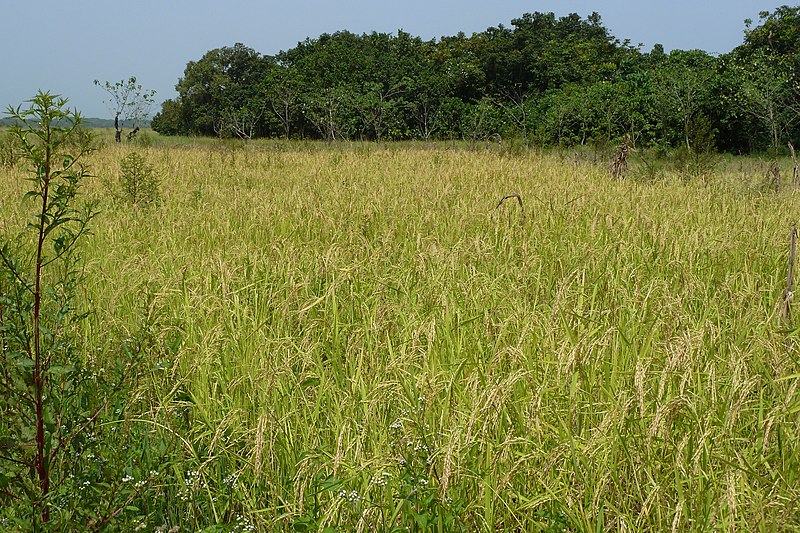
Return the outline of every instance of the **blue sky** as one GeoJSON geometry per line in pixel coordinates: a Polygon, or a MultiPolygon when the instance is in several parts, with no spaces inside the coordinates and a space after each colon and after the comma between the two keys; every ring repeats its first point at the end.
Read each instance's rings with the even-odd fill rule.
{"type": "Polygon", "coordinates": [[[93,85],[93,79],[116,81],[135,75],[146,88],[156,89],[158,102],[175,96],[174,87],[189,60],[197,60],[208,50],[241,42],[262,53],[271,54],[293,47],[304,38],[345,29],[358,33],[375,31],[392,33],[399,29],[427,39],[456,34],[461,30],[468,34],[501,24],[509,26],[511,20],[527,12],[555,12],[559,17],[575,11],[584,17],[596,10],[613,35],[651,49],[653,44],[662,43],[667,50],[700,48],[712,53],[725,53],[742,42],[745,18],[757,20],[760,11],[773,10],[786,1],[728,0],[593,0],[493,0],[410,0],[389,2],[376,0],[285,0],[281,1],[229,0],[146,0],[134,1],[92,0],[0,0],[0,106],[18,105],[41,89],[61,93],[86,116],[109,117],[104,92],[93,85]]]}

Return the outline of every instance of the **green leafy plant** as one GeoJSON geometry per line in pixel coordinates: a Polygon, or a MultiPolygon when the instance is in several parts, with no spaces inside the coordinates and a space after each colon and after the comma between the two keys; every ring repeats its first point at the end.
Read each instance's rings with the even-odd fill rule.
{"type": "Polygon", "coordinates": [[[130,140],[135,145],[143,148],[147,148],[152,147],[155,143],[155,139],[153,134],[147,130],[141,131],[130,140]]]}
{"type": "Polygon", "coordinates": [[[120,176],[119,180],[120,190],[120,198],[127,203],[143,206],[158,204],[160,200],[160,189],[159,177],[154,167],[147,162],[143,156],[136,152],[131,152],[120,162],[120,176]]]}
{"type": "Polygon", "coordinates": [[[712,172],[718,160],[715,150],[715,132],[708,117],[700,112],[696,117],[692,117],[687,126],[687,136],[690,148],[683,146],[676,150],[674,163],[675,169],[685,179],[689,179],[707,176],[712,172]]]}
{"type": "Polygon", "coordinates": [[[403,416],[394,421],[390,426],[392,437],[391,446],[395,453],[398,461],[398,466],[395,472],[389,471],[382,472],[377,484],[391,487],[394,496],[393,511],[389,510],[391,531],[465,531],[464,525],[459,517],[463,505],[461,501],[442,496],[434,463],[434,445],[435,439],[432,429],[425,421],[424,411],[425,401],[423,397],[419,397],[413,410],[404,410],[403,416]]]}
{"type": "Polygon", "coordinates": [[[18,150],[13,136],[7,132],[0,131],[0,167],[7,167],[9,168],[15,166],[18,159],[18,150]]]}
{"type": "Polygon", "coordinates": [[[87,172],[80,162],[92,150],[91,137],[81,127],[81,114],[66,107],[67,99],[42,91],[29,101],[30,109],[10,108],[7,112],[16,123],[10,133],[20,148],[21,159],[30,164],[30,189],[23,197],[32,207],[31,217],[21,234],[7,241],[0,250],[0,473],[0,529],[29,531],[101,528],[122,515],[142,515],[143,511],[135,505],[161,473],[148,467],[162,461],[168,442],[145,433],[127,419],[129,384],[148,345],[131,336],[98,348],[98,354],[80,353],[76,332],[80,321],[88,315],[79,311],[76,296],[83,275],[78,245],[87,234],[95,212],[90,204],[77,207],[77,197],[87,172]],[[135,460],[125,452],[133,441],[140,443],[135,460]]]}
{"type": "MultiPolygon", "coordinates": [[[[66,420],[63,408],[68,398],[74,395],[76,382],[71,379],[78,369],[72,364],[71,345],[66,333],[72,323],[81,316],[73,308],[74,289],[79,277],[75,244],[88,230],[88,223],[94,215],[90,207],[80,212],[73,203],[86,172],[78,161],[92,149],[85,143],[73,151],[67,149],[83,121],[78,113],[65,108],[67,100],[47,93],[40,93],[30,101],[31,109],[9,108],[8,115],[17,122],[10,133],[21,148],[22,157],[32,165],[31,189],[24,195],[36,208],[27,228],[33,239],[22,236],[14,243],[5,243],[0,254],[3,262],[0,329],[2,337],[2,408],[4,412],[2,427],[2,458],[8,467],[3,476],[4,493],[7,497],[29,499],[33,507],[33,525],[50,521],[49,499],[54,486],[54,466],[73,440],[88,427],[86,421],[66,420]]],[[[95,413],[88,420],[97,418],[95,413]]]]}

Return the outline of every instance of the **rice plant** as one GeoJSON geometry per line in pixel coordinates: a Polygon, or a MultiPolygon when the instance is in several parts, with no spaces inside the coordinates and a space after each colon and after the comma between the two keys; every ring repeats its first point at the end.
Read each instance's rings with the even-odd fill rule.
{"type": "MultiPolygon", "coordinates": [[[[134,331],[146,314],[152,336],[153,368],[139,379],[140,418],[157,422],[179,435],[180,456],[163,488],[169,510],[143,527],[217,528],[223,531],[539,531],[792,530],[800,527],[798,356],[795,325],[778,323],[772,312],[786,285],[787,233],[800,213],[789,188],[769,193],[742,183],[737,160],[722,163],[700,183],[667,174],[656,180],[611,180],[605,164],[576,163],[533,151],[512,154],[451,146],[399,146],[250,142],[233,157],[208,143],[143,148],[141,152],[162,174],[161,203],[145,213],[122,208],[104,213],[86,250],[86,300],[97,309],[83,326],[87,346],[120,331],[134,331]]],[[[90,157],[97,176],[91,193],[103,200],[102,176],[114,174],[123,150],[110,144],[90,157]]],[[[17,208],[8,198],[20,179],[12,170],[0,196],[4,225],[17,208]]]]}

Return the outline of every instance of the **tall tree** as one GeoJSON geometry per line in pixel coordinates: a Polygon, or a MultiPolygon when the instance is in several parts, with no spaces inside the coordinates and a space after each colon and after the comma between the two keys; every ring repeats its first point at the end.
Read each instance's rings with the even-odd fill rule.
{"type": "Polygon", "coordinates": [[[731,77],[738,82],[732,98],[738,102],[748,116],[756,118],[766,131],[772,150],[776,150],[785,136],[797,141],[798,133],[791,128],[798,122],[800,110],[800,7],[781,6],[772,12],[762,11],[759,15],[759,24],[753,27],[753,20],[747,20],[744,43],[732,51],[729,58],[731,77]]]}
{"type": "Polygon", "coordinates": [[[657,68],[653,73],[656,100],[661,118],[661,123],[664,140],[670,140],[667,132],[672,131],[671,123],[677,123],[683,142],[687,149],[691,151],[691,129],[693,119],[710,104],[709,100],[712,93],[712,87],[715,82],[715,59],[701,50],[682,51],[674,50],[657,68]]]}
{"type": "Polygon", "coordinates": [[[190,128],[186,126],[182,111],[183,109],[179,101],[172,99],[167,99],[162,104],[161,110],[153,116],[151,123],[152,130],[164,135],[178,135],[184,133],[190,128]]]}
{"type": "Polygon", "coordinates": [[[793,88],[792,75],[786,64],[774,56],[759,54],[753,54],[747,69],[742,74],[742,83],[740,87],[741,96],[740,103],[743,107],[745,112],[752,116],[761,123],[768,133],[772,151],[776,151],[779,147],[783,145],[784,137],[789,134],[790,127],[798,120],[800,109],[796,92],[793,88]]]}
{"type": "Polygon", "coordinates": [[[238,121],[240,127],[243,118],[248,130],[255,116],[261,118],[264,103],[258,90],[258,85],[267,75],[272,58],[262,55],[238,42],[232,47],[224,47],[209,51],[197,62],[189,62],[176,88],[186,121],[191,133],[210,135],[226,132],[235,134],[238,126],[234,123],[238,121]]]}
{"type": "Polygon", "coordinates": [[[102,83],[98,80],[94,80],[95,85],[102,88],[109,95],[109,99],[105,101],[114,116],[115,124],[115,140],[120,143],[122,131],[126,122],[131,121],[134,131],[138,131],[141,121],[148,116],[154,102],[156,91],[144,89],[142,85],[137,83],[137,78],[133,76],[126,80],[121,80],[112,84],[108,80],[102,83]]]}
{"type": "Polygon", "coordinates": [[[282,128],[283,134],[286,139],[291,138],[292,128],[296,119],[296,115],[300,113],[300,105],[303,93],[303,83],[296,68],[276,63],[271,69],[268,77],[263,84],[261,88],[271,111],[280,123],[282,128]]]}

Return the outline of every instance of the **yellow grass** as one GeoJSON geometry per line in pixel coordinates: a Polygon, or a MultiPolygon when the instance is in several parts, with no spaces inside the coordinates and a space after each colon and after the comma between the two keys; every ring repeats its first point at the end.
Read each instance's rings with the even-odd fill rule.
{"type": "MultiPolygon", "coordinates": [[[[785,283],[789,228],[800,214],[795,192],[759,193],[758,162],[731,160],[704,180],[612,181],[605,166],[533,151],[515,155],[493,146],[468,151],[452,147],[255,143],[246,146],[210,144],[136,149],[160,172],[163,202],[150,210],[111,202],[107,183],[116,184],[120,161],[131,148],[108,144],[86,161],[96,176],[87,183],[87,196],[103,203],[84,250],[86,275],[82,301],[94,311],[81,332],[87,353],[115,336],[140,334],[144,322],[154,337],[152,372],[139,378],[143,414],[165,423],[186,412],[184,472],[196,471],[213,487],[205,492],[195,484],[192,503],[176,503],[171,520],[189,529],[215,522],[233,524],[239,512],[262,531],[310,527],[371,531],[407,525],[413,529],[539,531],[791,530],[800,527],[796,332],[779,328],[772,312],[785,283]],[[526,206],[524,219],[515,201],[494,209],[501,197],[517,191],[526,206]]],[[[0,199],[4,234],[19,226],[21,173],[5,171],[0,199]]]]}

